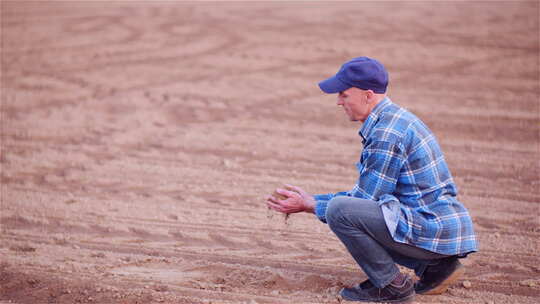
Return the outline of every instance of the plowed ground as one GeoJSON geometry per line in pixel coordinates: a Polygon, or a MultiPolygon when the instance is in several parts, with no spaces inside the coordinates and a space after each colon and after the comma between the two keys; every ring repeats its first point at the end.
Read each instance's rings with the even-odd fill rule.
{"type": "Polygon", "coordinates": [[[540,239],[539,6],[538,2],[438,2],[238,3],[145,2],[141,1],[97,2],[52,2],[1,1],[2,80],[1,128],[0,301],[25,303],[336,303],[338,289],[366,279],[329,228],[309,214],[292,215],[286,224],[282,216],[266,211],[265,197],[284,182],[298,185],[315,194],[351,189],[356,179],[355,163],[360,151],[359,124],[349,122],[333,96],[321,94],[316,83],[336,72],[343,61],[365,54],[383,61],[391,74],[390,97],[422,118],[438,136],[460,192],[459,199],[471,210],[481,249],[465,261],[466,277],[441,296],[416,296],[417,303],[538,303],[540,296],[540,239]]]}

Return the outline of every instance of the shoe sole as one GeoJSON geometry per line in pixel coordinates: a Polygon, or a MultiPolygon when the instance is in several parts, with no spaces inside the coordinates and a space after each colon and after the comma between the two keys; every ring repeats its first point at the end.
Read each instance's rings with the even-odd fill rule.
{"type": "Polygon", "coordinates": [[[415,297],[415,293],[412,293],[412,294],[404,298],[395,300],[387,301],[383,301],[378,303],[407,303],[412,302],[412,301],[415,297]]]}
{"type": "Polygon", "coordinates": [[[408,296],[401,299],[389,300],[382,301],[364,300],[353,299],[345,297],[341,295],[338,296],[339,302],[341,302],[341,300],[355,302],[377,303],[408,303],[412,301],[415,297],[416,293],[413,293],[409,295],[408,296]]]}
{"type": "Polygon", "coordinates": [[[460,265],[449,277],[440,284],[434,288],[424,292],[420,293],[416,292],[419,294],[428,295],[439,295],[447,291],[448,287],[453,284],[464,274],[465,270],[463,266],[464,265],[460,265]]]}

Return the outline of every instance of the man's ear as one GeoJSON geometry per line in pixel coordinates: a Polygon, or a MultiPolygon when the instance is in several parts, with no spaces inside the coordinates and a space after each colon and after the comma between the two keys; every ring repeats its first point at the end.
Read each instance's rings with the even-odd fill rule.
{"type": "Polygon", "coordinates": [[[374,101],[375,93],[371,90],[367,90],[366,93],[367,99],[367,103],[370,103],[374,101]]]}

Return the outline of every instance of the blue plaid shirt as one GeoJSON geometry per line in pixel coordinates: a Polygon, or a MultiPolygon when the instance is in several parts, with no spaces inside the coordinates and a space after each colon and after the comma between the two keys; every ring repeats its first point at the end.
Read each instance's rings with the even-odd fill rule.
{"type": "Polygon", "coordinates": [[[359,133],[363,140],[364,148],[361,154],[360,161],[356,164],[359,174],[358,182],[351,191],[327,194],[315,195],[317,218],[326,223],[326,212],[328,203],[333,197],[342,195],[355,197],[377,201],[382,209],[386,224],[395,241],[408,244],[441,254],[452,255],[460,255],[478,250],[472,222],[468,211],[457,199],[457,190],[439,145],[434,135],[422,121],[410,112],[391,102],[390,98],[384,98],[372,111],[362,126],[359,133]]]}

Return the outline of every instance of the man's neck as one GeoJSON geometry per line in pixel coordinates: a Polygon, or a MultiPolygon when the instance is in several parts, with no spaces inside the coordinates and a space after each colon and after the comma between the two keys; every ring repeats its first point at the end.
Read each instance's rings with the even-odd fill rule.
{"type": "Polygon", "coordinates": [[[386,98],[386,94],[374,94],[375,98],[377,99],[377,103],[378,103],[386,98]]]}
{"type": "Polygon", "coordinates": [[[386,98],[386,94],[374,94],[374,100],[371,104],[370,108],[370,112],[383,100],[386,98]]]}
{"type": "MultiPolygon", "coordinates": [[[[375,108],[378,104],[386,98],[386,94],[375,94],[373,98],[373,101],[370,102],[369,107],[369,113],[371,113],[375,108]]],[[[364,119],[359,120],[363,123],[364,123],[367,118],[367,117],[364,119]]]]}

